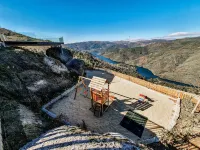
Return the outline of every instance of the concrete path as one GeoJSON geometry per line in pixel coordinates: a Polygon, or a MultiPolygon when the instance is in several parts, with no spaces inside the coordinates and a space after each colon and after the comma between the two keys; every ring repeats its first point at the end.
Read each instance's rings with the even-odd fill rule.
{"type": "Polygon", "coordinates": [[[150,121],[154,122],[159,125],[167,129],[168,129],[171,121],[171,118],[173,114],[173,108],[175,107],[175,103],[169,99],[170,97],[166,95],[162,94],[158,92],[139,85],[121,78],[115,76],[112,81],[110,88],[110,89],[113,94],[112,93],[110,94],[114,95],[121,101],[125,101],[123,102],[129,106],[135,107],[133,106],[135,105],[136,106],[139,96],[139,94],[141,94],[145,95],[150,99],[144,106],[140,106],[140,110],[136,108],[136,112],[137,112],[142,115],[147,117],[150,121]]]}

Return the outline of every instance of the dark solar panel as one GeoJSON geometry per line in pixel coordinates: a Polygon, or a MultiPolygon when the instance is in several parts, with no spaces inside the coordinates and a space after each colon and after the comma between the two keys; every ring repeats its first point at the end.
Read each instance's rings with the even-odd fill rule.
{"type": "Polygon", "coordinates": [[[129,110],[120,123],[120,125],[127,129],[128,130],[136,135],[141,138],[143,132],[147,121],[149,119],[145,117],[140,115],[141,114],[137,114],[137,113],[130,110],[129,110]]]}

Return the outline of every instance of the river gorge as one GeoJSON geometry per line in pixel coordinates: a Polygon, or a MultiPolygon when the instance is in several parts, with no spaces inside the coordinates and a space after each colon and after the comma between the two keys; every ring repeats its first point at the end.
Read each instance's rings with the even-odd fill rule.
{"type": "MultiPolygon", "coordinates": [[[[138,74],[139,74],[144,78],[148,80],[148,79],[152,79],[159,78],[159,79],[169,83],[171,83],[182,86],[193,86],[191,85],[179,82],[177,82],[175,81],[162,78],[160,78],[160,77],[153,74],[152,71],[146,68],[140,66],[136,66],[136,70],[138,74]]],[[[109,58],[107,58],[103,56],[99,53],[95,52],[90,53],[95,57],[105,62],[112,64],[117,64],[121,63],[119,62],[114,61],[109,58]]]]}

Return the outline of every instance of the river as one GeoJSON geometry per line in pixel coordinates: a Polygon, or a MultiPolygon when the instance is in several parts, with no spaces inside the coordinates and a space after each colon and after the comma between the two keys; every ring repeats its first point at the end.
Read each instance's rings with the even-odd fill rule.
{"type": "Polygon", "coordinates": [[[92,52],[91,54],[95,57],[96,57],[101,60],[108,63],[113,64],[118,64],[118,62],[112,60],[103,56],[96,52],[92,52]]]}
{"type": "MultiPolygon", "coordinates": [[[[182,86],[193,86],[191,85],[179,82],[177,82],[175,81],[162,78],[160,78],[160,77],[153,74],[152,71],[146,68],[138,66],[136,66],[137,72],[139,74],[146,79],[148,79],[159,78],[159,79],[169,83],[171,83],[182,86]]],[[[117,64],[119,63],[103,56],[98,53],[94,52],[90,53],[95,57],[105,62],[112,64],[117,64]]]]}

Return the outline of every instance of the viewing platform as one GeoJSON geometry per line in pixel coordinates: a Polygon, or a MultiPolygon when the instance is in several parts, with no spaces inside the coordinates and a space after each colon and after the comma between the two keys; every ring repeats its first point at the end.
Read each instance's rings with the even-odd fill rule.
{"type": "Polygon", "coordinates": [[[0,34],[0,42],[4,44],[2,45],[9,46],[62,46],[60,45],[64,44],[64,42],[63,37],[59,38],[56,38],[56,41],[52,40],[45,39],[43,40],[38,40],[36,39],[32,41],[20,40],[12,40],[14,39],[10,40],[6,38],[8,37],[4,36],[6,35],[0,34]]]}
{"type": "Polygon", "coordinates": [[[4,41],[5,45],[10,46],[61,46],[61,45],[65,43],[63,42],[33,42],[29,41],[31,42],[27,41],[4,41]]]}

